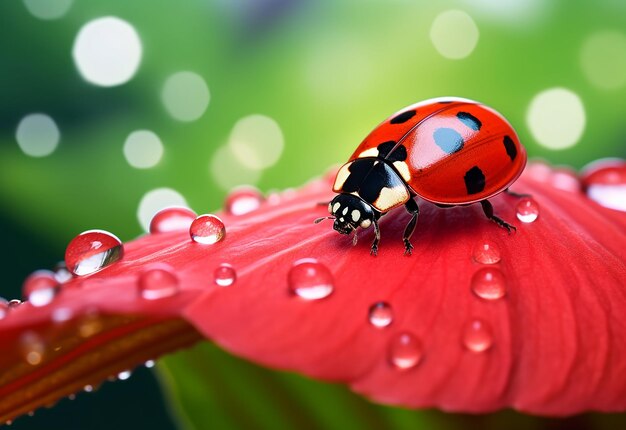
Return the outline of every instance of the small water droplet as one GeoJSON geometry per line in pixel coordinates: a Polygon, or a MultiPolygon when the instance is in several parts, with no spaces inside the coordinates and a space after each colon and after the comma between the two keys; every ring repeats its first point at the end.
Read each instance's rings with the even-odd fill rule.
{"type": "Polygon", "coordinates": [[[110,233],[102,230],[89,230],[75,237],[68,245],[65,255],[66,266],[74,275],[81,276],[92,274],[104,268],[121,259],[123,255],[123,246],[121,241],[117,237],[110,233]]]}
{"type": "Polygon", "coordinates": [[[33,417],[35,414],[35,412],[33,411],[29,411],[28,414],[29,417],[33,417]]]}
{"type": "Polygon", "coordinates": [[[538,219],[539,213],[539,205],[531,198],[521,198],[518,203],[516,209],[517,218],[521,221],[525,223],[531,223],[538,219]]]}
{"type": "Polygon", "coordinates": [[[328,268],[314,259],[308,258],[295,261],[288,274],[288,284],[291,292],[296,295],[306,300],[315,300],[322,299],[330,295],[333,291],[334,287],[334,283],[332,274],[328,268]]]}
{"type": "Polygon", "coordinates": [[[476,262],[483,264],[495,264],[499,262],[501,258],[499,247],[494,243],[490,241],[483,241],[478,243],[475,247],[473,251],[473,257],[476,262]]]}
{"type": "Polygon", "coordinates": [[[228,214],[237,216],[249,213],[259,208],[264,200],[262,193],[256,188],[248,186],[242,186],[234,189],[227,196],[224,206],[228,214]]]}
{"type": "Polygon", "coordinates": [[[91,385],[85,385],[83,389],[85,392],[89,393],[93,392],[93,386],[91,385]]]}
{"type": "Polygon", "coordinates": [[[9,309],[9,302],[5,299],[0,297],[0,320],[6,317],[8,313],[9,309]]]}
{"type": "Polygon", "coordinates": [[[466,324],[463,330],[462,340],[465,347],[470,351],[479,353],[489,350],[493,343],[493,337],[491,329],[488,323],[485,322],[478,319],[474,319],[466,324]]]}
{"type": "Polygon", "coordinates": [[[27,363],[33,366],[39,365],[43,361],[45,349],[45,345],[38,334],[34,332],[28,331],[23,333],[20,339],[21,346],[22,352],[24,358],[27,363]]]}
{"type": "Polygon", "coordinates": [[[157,212],[151,220],[149,230],[153,234],[177,231],[184,231],[189,229],[192,223],[197,216],[195,212],[190,209],[185,207],[174,206],[165,208],[157,212]]]}
{"type": "Polygon", "coordinates": [[[471,281],[471,290],[479,297],[486,300],[496,300],[502,298],[506,293],[506,280],[502,272],[498,268],[492,267],[486,267],[480,269],[473,274],[471,281]]]}
{"type": "Polygon", "coordinates": [[[119,373],[118,372],[117,378],[122,381],[129,379],[131,377],[132,373],[130,370],[126,370],[119,373]]]}
{"type": "Polygon", "coordinates": [[[558,189],[569,192],[581,192],[581,184],[577,175],[573,170],[563,168],[553,171],[550,180],[551,185],[558,189]]]}
{"type": "Polygon", "coordinates": [[[149,360],[144,363],[146,368],[153,368],[155,365],[155,361],[153,360],[149,360]]]}
{"type": "Polygon", "coordinates": [[[73,313],[71,309],[66,307],[59,307],[61,308],[54,309],[51,316],[52,317],[52,321],[56,323],[62,323],[68,321],[73,317],[73,313]]]}
{"type": "Polygon", "coordinates": [[[33,306],[38,307],[44,306],[52,302],[59,289],[59,285],[54,272],[46,270],[38,270],[29,275],[24,282],[22,289],[22,294],[33,306]]]}
{"type": "Polygon", "coordinates": [[[225,227],[221,219],[214,215],[209,214],[205,214],[197,217],[192,223],[189,230],[192,241],[202,244],[214,244],[222,240],[226,235],[225,227]]]}
{"type": "Polygon", "coordinates": [[[179,282],[174,270],[169,266],[164,264],[160,264],[151,267],[141,273],[138,283],[141,296],[145,299],[150,300],[160,299],[166,297],[174,296],[179,290],[179,282]]]}
{"type": "Polygon", "coordinates": [[[64,261],[58,263],[55,266],[53,271],[55,272],[55,277],[58,283],[61,284],[65,283],[72,279],[72,273],[68,270],[64,261]]]}
{"type": "Polygon", "coordinates": [[[393,319],[393,314],[391,306],[385,302],[378,302],[370,307],[369,312],[369,322],[374,326],[378,328],[383,328],[388,326],[392,323],[393,319]]]}
{"type": "Polygon", "coordinates": [[[412,334],[407,332],[403,332],[392,337],[389,348],[389,358],[392,365],[401,370],[406,370],[417,366],[421,360],[423,352],[422,345],[419,339],[412,334]]]}
{"type": "Polygon", "coordinates": [[[71,400],[75,400],[76,398],[76,394],[70,394],[69,396],[68,394],[68,399],[71,400]]]}
{"type": "Polygon", "coordinates": [[[214,273],[214,281],[216,285],[224,287],[232,285],[236,280],[236,272],[234,268],[229,264],[224,263],[217,267],[214,273]]]}
{"type": "Polygon", "coordinates": [[[11,299],[8,303],[8,307],[11,308],[15,308],[19,307],[22,303],[22,301],[18,299],[11,299]]]}

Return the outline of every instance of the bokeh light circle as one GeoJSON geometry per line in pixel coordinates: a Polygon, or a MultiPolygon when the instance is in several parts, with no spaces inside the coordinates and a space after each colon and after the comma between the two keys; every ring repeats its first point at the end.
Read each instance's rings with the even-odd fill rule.
{"type": "Polygon", "coordinates": [[[161,96],[162,101],[167,111],[174,119],[187,122],[196,120],[202,116],[207,109],[210,99],[210,94],[209,89],[204,79],[199,75],[193,72],[187,71],[182,71],[173,74],[167,78],[162,89],[161,96]]]}
{"type": "Polygon", "coordinates": [[[68,11],[72,5],[73,0],[23,0],[28,11],[35,17],[44,20],[54,20],[63,17],[68,11]]]}
{"type": "Polygon", "coordinates": [[[463,11],[459,10],[448,10],[439,14],[434,20],[430,29],[430,37],[433,44],[439,53],[444,57],[450,59],[461,59],[465,58],[471,54],[477,45],[479,37],[479,31],[477,26],[472,17],[463,11]]]}
{"type": "Polygon", "coordinates": [[[26,116],[19,123],[16,130],[16,140],[21,150],[27,155],[34,157],[43,157],[49,155],[57,148],[60,138],[60,132],[55,122],[50,116],[40,113],[34,113],[26,116]]]}
{"type": "Polygon", "coordinates": [[[145,232],[149,232],[150,224],[151,219],[157,212],[167,207],[176,206],[188,207],[186,200],[181,194],[173,189],[164,187],[165,188],[158,188],[147,192],[140,201],[138,208],[137,215],[140,223],[145,232]]]}
{"type": "Polygon", "coordinates": [[[129,134],[124,144],[123,150],[125,158],[132,167],[143,169],[155,166],[161,159],[164,151],[162,142],[156,134],[149,130],[137,130],[129,134]]]}
{"type": "Polygon", "coordinates": [[[254,114],[245,117],[239,120],[235,125],[230,135],[228,144],[235,156],[241,164],[251,169],[260,170],[271,166],[275,164],[281,156],[284,145],[284,140],[282,131],[276,121],[264,115],[254,114]]]}
{"type": "Polygon", "coordinates": [[[578,95],[570,90],[560,87],[547,89],[538,94],[532,99],[527,112],[527,123],[534,138],[544,147],[556,150],[565,149],[573,146],[579,141],[585,129],[586,117],[582,101],[578,95]]]}
{"type": "Polygon", "coordinates": [[[120,18],[110,16],[95,19],[85,24],[80,30],[74,42],[73,51],[74,61],[82,77],[87,81],[100,86],[109,87],[123,84],[130,80],[135,74],[140,64],[142,56],[142,46],[141,41],[134,27],[120,18]]]}
{"type": "Polygon", "coordinates": [[[607,30],[596,33],[590,36],[584,41],[580,54],[581,67],[586,77],[591,83],[599,88],[606,89],[617,89],[623,87],[626,83],[626,35],[618,31],[607,30]]]}
{"type": "Polygon", "coordinates": [[[229,145],[225,145],[216,150],[209,164],[209,169],[213,179],[222,190],[229,191],[236,186],[245,185],[256,185],[262,173],[258,170],[251,169],[239,162],[229,145]]]}

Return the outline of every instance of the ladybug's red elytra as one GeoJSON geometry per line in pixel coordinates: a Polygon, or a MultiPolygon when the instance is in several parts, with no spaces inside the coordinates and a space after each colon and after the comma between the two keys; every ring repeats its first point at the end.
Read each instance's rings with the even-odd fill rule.
{"type": "Polygon", "coordinates": [[[413,249],[410,238],[416,226],[419,210],[415,196],[444,207],[480,203],[486,216],[508,232],[516,228],[495,215],[488,199],[504,191],[516,195],[507,189],[521,175],[527,160],[527,155],[514,130],[505,118],[493,109],[474,101],[460,98],[439,98],[428,100],[406,107],[379,124],[362,142],[345,165],[339,169],[333,187],[334,192],[339,193],[327,206],[331,216],[318,219],[334,219],[333,228],[342,234],[356,233],[357,227],[366,228],[373,224],[375,235],[370,252],[376,255],[380,238],[378,219],[389,211],[403,205],[412,216],[404,231],[403,239],[406,255],[413,249]]]}

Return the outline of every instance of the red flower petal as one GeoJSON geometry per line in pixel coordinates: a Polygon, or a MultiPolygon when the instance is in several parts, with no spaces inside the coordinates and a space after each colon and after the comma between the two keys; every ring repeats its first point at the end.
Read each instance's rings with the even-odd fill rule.
{"type": "MultiPolygon", "coordinates": [[[[533,194],[532,201],[501,195],[492,200],[497,214],[512,223],[517,215],[530,223],[514,222],[519,230],[512,236],[486,220],[479,207],[460,207],[444,210],[422,201],[412,257],[404,257],[401,235],[409,216],[398,209],[381,221],[383,238],[378,257],[368,255],[373,233],[363,232],[356,247],[326,224],[312,225],[312,220],[324,214],[326,208],[316,204],[332,198],[328,179],[315,181],[296,192],[271,197],[255,211],[241,215],[220,215],[227,229],[226,238],[210,246],[192,242],[187,231],[149,235],[125,245],[123,260],[87,278],[70,281],[51,305],[38,308],[23,304],[0,323],[0,341],[13,347],[0,364],[21,370],[22,374],[0,383],[0,398],[51,378],[54,369],[66,369],[87,350],[96,355],[110,345],[153,330],[157,321],[176,324],[177,336],[192,343],[198,335],[178,318],[183,318],[227,350],[273,367],[295,370],[311,376],[350,384],[355,390],[381,402],[417,407],[438,407],[447,410],[481,412],[510,407],[534,413],[564,415],[591,409],[605,411],[626,409],[626,367],[626,335],[620,318],[626,309],[626,214],[596,205],[582,193],[576,177],[570,171],[555,171],[544,165],[532,165],[514,186],[516,192],[533,194]],[[116,321],[130,315],[128,322],[86,340],[66,335],[69,345],[43,363],[26,365],[17,345],[24,333],[48,333],[53,312],[65,306],[83,317],[90,308],[116,321]],[[175,273],[179,289],[163,298],[148,300],[138,291],[143,272],[156,269],[175,273]]],[[[131,362],[118,354],[108,358],[108,371],[121,370],[131,362]]],[[[26,409],[0,403],[0,415],[6,419],[26,409]]],[[[153,355],[183,344],[166,335],[149,339],[169,339],[174,345],[154,350],[153,355]]],[[[171,278],[157,275],[159,281],[171,286],[171,278]]]]}

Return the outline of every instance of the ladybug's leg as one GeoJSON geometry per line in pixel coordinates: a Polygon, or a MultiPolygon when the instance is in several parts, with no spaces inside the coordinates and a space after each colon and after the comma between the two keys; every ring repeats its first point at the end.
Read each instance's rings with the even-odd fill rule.
{"type": "Polygon", "coordinates": [[[514,197],[521,198],[531,197],[531,195],[526,193],[519,193],[512,191],[508,188],[504,190],[504,192],[509,195],[514,197]]]}
{"type": "Polygon", "coordinates": [[[483,211],[487,218],[488,218],[494,222],[499,226],[506,229],[509,234],[512,230],[516,230],[516,227],[508,223],[495,215],[492,204],[487,200],[480,201],[483,211]]]}
{"type": "Polygon", "coordinates": [[[378,221],[375,217],[372,222],[374,227],[375,237],[371,247],[370,254],[374,256],[376,256],[378,251],[378,243],[379,245],[381,234],[380,236],[380,231],[378,223],[378,221]]]}
{"type": "Polygon", "coordinates": [[[405,248],[405,255],[411,255],[413,247],[409,240],[413,233],[415,229],[418,218],[419,212],[419,208],[415,200],[412,198],[407,201],[405,205],[406,209],[412,216],[409,222],[405,228],[403,236],[403,240],[405,248]]]}

